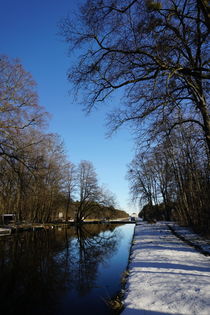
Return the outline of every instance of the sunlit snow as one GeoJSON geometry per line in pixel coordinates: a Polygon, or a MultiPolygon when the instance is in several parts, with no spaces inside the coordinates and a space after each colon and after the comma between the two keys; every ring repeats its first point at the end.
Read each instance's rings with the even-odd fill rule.
{"type": "Polygon", "coordinates": [[[173,235],[169,229],[166,223],[160,223],[152,224],[142,223],[136,226],[134,240],[134,244],[132,248],[131,260],[129,266],[129,274],[124,302],[125,308],[122,315],[133,314],[151,314],[155,315],[162,314],[210,315],[210,258],[203,255],[173,235]]]}

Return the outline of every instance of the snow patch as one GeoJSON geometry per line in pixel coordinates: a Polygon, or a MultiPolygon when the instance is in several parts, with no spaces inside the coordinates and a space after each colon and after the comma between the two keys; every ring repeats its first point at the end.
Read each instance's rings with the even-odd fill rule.
{"type": "Polygon", "coordinates": [[[210,258],[203,255],[173,235],[166,223],[160,223],[152,224],[142,223],[136,226],[135,231],[134,241],[131,254],[129,268],[129,275],[126,287],[125,299],[124,300],[125,308],[122,315],[133,314],[151,314],[155,315],[162,314],[210,315],[210,258]]]}

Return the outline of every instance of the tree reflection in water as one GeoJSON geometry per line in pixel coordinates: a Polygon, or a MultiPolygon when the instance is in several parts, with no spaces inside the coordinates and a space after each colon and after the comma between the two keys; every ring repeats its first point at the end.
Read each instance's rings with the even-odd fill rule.
{"type": "MultiPolygon", "coordinates": [[[[81,298],[90,294],[91,290],[99,285],[97,281],[98,266],[107,262],[117,250],[121,237],[120,229],[116,229],[116,225],[103,225],[87,224],[81,226],[50,230],[22,233],[6,238],[0,238],[0,299],[1,311],[7,311],[7,314],[16,314],[19,312],[27,314],[74,314],[75,308],[77,309],[77,314],[83,314],[78,310],[81,306],[81,298]]],[[[97,305],[96,297],[93,304],[97,305]]]]}

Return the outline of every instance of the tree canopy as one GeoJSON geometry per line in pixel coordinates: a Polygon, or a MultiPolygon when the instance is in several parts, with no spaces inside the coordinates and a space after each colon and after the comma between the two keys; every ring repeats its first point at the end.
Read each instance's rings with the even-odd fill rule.
{"type": "Polygon", "coordinates": [[[105,207],[104,201],[105,195],[110,202],[108,212],[113,212],[111,208],[114,204],[114,199],[108,198],[108,194],[103,191],[99,186],[96,173],[91,162],[81,162],[79,167],[74,166],[67,158],[63,141],[59,135],[51,133],[47,133],[43,127],[47,122],[48,115],[39,104],[36,89],[36,84],[32,78],[31,74],[26,71],[18,60],[11,60],[5,56],[1,56],[0,59],[0,213],[15,213],[17,220],[27,220],[31,222],[49,222],[58,218],[58,213],[61,211],[65,220],[75,216],[75,212],[79,213],[81,207],[87,209],[87,204],[91,203],[88,212],[84,210],[82,216],[89,216],[95,214],[97,219],[97,212],[92,211],[101,205],[100,217],[105,207]],[[79,196],[81,203],[76,203],[74,199],[79,196]]]}
{"type": "Polygon", "coordinates": [[[118,0],[87,0],[81,8],[76,24],[66,17],[61,24],[61,31],[69,45],[70,49],[77,48],[80,55],[78,62],[69,70],[69,77],[78,89],[86,92],[83,102],[88,111],[105,100],[117,90],[123,90],[123,97],[119,103],[119,109],[111,113],[109,122],[113,130],[126,122],[130,122],[134,125],[140,126],[146,118],[146,124],[152,128],[162,125],[169,130],[178,124],[187,123],[196,123],[202,131],[210,153],[209,87],[210,70],[209,65],[209,18],[207,1],[187,0],[152,1],[148,0],[127,0],[122,2],[118,0]]]}

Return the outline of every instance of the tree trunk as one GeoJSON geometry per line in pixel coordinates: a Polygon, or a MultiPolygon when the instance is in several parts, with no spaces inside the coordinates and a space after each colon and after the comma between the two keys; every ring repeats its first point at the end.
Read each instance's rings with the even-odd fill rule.
{"type": "Polygon", "coordinates": [[[201,101],[203,102],[200,102],[199,108],[202,116],[204,128],[204,133],[208,150],[208,167],[210,171],[210,113],[209,115],[207,105],[205,101],[201,101]]]}

